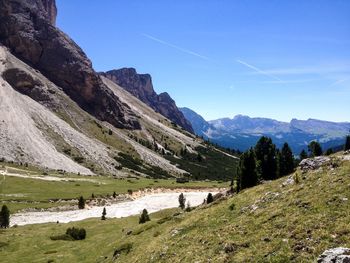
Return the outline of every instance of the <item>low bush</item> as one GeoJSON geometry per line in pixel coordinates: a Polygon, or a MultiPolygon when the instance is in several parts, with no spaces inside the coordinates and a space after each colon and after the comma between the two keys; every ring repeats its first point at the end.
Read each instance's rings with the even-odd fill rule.
{"type": "Polygon", "coordinates": [[[86,230],[83,228],[77,228],[73,227],[67,229],[65,234],[61,235],[53,236],[50,237],[51,240],[63,240],[67,241],[84,240],[86,237],[86,230]]]}
{"type": "Polygon", "coordinates": [[[148,222],[146,221],[150,221],[149,214],[148,216],[148,211],[145,209],[143,209],[143,211],[139,219],[139,224],[142,224],[148,222]]]}

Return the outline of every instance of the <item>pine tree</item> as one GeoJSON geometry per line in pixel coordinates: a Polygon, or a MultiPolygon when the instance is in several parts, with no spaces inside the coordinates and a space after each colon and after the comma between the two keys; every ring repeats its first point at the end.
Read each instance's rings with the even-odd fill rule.
{"type": "Polygon", "coordinates": [[[106,216],[107,212],[106,214],[106,209],[104,206],[103,210],[101,220],[106,220],[106,216]]]}
{"type": "Polygon", "coordinates": [[[350,135],[348,135],[347,137],[346,135],[346,140],[344,149],[345,151],[350,150],[350,135]]]}
{"type": "Polygon", "coordinates": [[[294,159],[292,151],[288,144],[289,143],[284,143],[284,144],[281,151],[279,161],[279,166],[280,176],[282,176],[287,175],[293,172],[294,168],[294,159]]]}
{"type": "Polygon", "coordinates": [[[300,152],[299,156],[300,160],[303,160],[307,158],[308,157],[306,151],[304,149],[300,152]]]}
{"type": "Polygon", "coordinates": [[[253,149],[251,149],[246,152],[242,154],[240,160],[239,171],[238,190],[242,190],[246,188],[252,187],[258,184],[258,176],[256,166],[256,162],[255,153],[253,149]]]}
{"type": "Polygon", "coordinates": [[[84,200],[83,196],[80,196],[78,200],[78,208],[80,209],[84,209],[85,207],[85,198],[84,200]]]}
{"type": "Polygon", "coordinates": [[[212,203],[214,201],[212,193],[208,193],[206,201],[207,205],[208,204],[212,203]]]}
{"type": "Polygon", "coordinates": [[[185,198],[183,193],[182,192],[179,196],[178,200],[179,202],[179,207],[182,209],[186,208],[185,207],[186,198],[185,198]]]}
{"type": "Polygon", "coordinates": [[[7,206],[5,205],[3,205],[1,210],[0,213],[0,228],[8,228],[10,224],[10,212],[7,206]]]}
{"type": "Polygon", "coordinates": [[[309,143],[308,148],[311,157],[316,157],[322,155],[323,152],[320,143],[316,141],[313,141],[309,143]]]}
{"type": "Polygon", "coordinates": [[[261,178],[265,180],[272,180],[277,178],[278,176],[278,166],[276,152],[276,146],[272,143],[272,139],[264,136],[260,138],[255,147],[255,151],[257,163],[258,172],[259,172],[261,178]]]}
{"type": "Polygon", "coordinates": [[[325,155],[328,155],[326,156],[333,154],[334,152],[332,148],[330,148],[326,150],[325,155]]]}
{"type": "Polygon", "coordinates": [[[277,168],[277,178],[281,176],[282,176],[281,173],[280,169],[281,165],[281,158],[282,160],[281,153],[281,152],[277,147],[276,152],[277,168]]]}
{"type": "Polygon", "coordinates": [[[148,216],[148,211],[145,209],[143,209],[142,213],[139,219],[139,224],[142,224],[148,222],[146,221],[150,221],[149,214],[148,216]]]}

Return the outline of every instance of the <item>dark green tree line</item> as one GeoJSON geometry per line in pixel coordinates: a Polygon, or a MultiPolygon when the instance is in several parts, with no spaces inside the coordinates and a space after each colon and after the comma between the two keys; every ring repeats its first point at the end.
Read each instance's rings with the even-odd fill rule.
{"type": "Polygon", "coordinates": [[[257,185],[260,180],[270,180],[277,179],[278,177],[287,175],[293,172],[295,167],[295,162],[293,153],[288,143],[285,142],[281,150],[277,149],[271,138],[263,136],[259,140],[254,148],[252,148],[241,155],[237,180],[237,191],[257,185]]]}

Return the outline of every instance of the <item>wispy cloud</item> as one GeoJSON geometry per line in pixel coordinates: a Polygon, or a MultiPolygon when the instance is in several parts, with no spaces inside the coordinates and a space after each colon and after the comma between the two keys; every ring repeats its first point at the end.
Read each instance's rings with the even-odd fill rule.
{"type": "Polygon", "coordinates": [[[350,72],[350,66],[348,65],[333,65],[331,64],[329,65],[312,66],[304,67],[285,68],[269,69],[264,71],[268,74],[279,75],[292,75],[311,74],[321,74],[342,73],[346,73],[350,72]]]}
{"type": "Polygon", "coordinates": [[[142,33],[141,35],[149,39],[159,43],[177,50],[190,55],[206,60],[210,60],[209,58],[196,52],[189,50],[173,44],[160,39],[155,37],[148,34],[142,33]]]}
{"type": "Polygon", "coordinates": [[[345,79],[341,79],[334,82],[329,85],[329,87],[332,87],[342,83],[348,80],[350,78],[343,78],[345,79]]]}
{"type": "Polygon", "coordinates": [[[257,67],[247,63],[247,62],[237,59],[236,58],[236,62],[237,62],[249,68],[254,70],[255,71],[260,74],[262,74],[269,77],[274,79],[280,82],[283,82],[283,80],[271,74],[266,71],[259,68],[257,68],[257,67]]]}
{"type": "Polygon", "coordinates": [[[273,84],[278,83],[284,83],[288,84],[293,83],[305,83],[310,82],[317,81],[320,79],[316,79],[315,78],[311,79],[303,79],[287,80],[286,80],[281,81],[283,82],[274,80],[264,81],[261,82],[265,83],[273,84]]]}

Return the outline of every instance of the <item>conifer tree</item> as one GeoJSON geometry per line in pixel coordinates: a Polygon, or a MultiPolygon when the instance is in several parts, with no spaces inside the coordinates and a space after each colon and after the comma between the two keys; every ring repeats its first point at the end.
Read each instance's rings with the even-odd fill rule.
{"type": "Polygon", "coordinates": [[[107,212],[106,214],[106,209],[104,206],[103,210],[101,220],[106,220],[106,216],[107,212]]]}
{"type": "Polygon", "coordinates": [[[183,193],[182,192],[179,196],[178,200],[179,202],[179,207],[182,209],[186,208],[185,207],[186,198],[185,198],[183,193]]]}
{"type": "Polygon", "coordinates": [[[7,206],[5,205],[3,205],[1,210],[0,213],[0,228],[8,228],[10,224],[10,212],[7,206]]]}
{"type": "Polygon", "coordinates": [[[277,147],[276,149],[276,155],[277,165],[277,169],[276,178],[281,177],[279,176],[283,176],[280,174],[281,170],[280,172],[281,161],[282,157],[281,159],[281,152],[277,147]]]}
{"type": "Polygon", "coordinates": [[[300,152],[299,156],[300,160],[303,160],[307,158],[308,157],[306,151],[304,149],[300,152]]]}
{"type": "Polygon", "coordinates": [[[333,154],[334,152],[332,148],[330,148],[326,150],[325,155],[328,155],[326,156],[333,154]]]}
{"type": "Polygon", "coordinates": [[[206,201],[207,205],[208,204],[212,203],[214,201],[212,193],[208,193],[206,201]]]}
{"type": "Polygon", "coordinates": [[[201,162],[203,158],[201,154],[199,152],[197,156],[197,161],[200,162],[201,162]]]}
{"type": "Polygon", "coordinates": [[[253,149],[251,149],[241,155],[239,169],[239,178],[238,183],[240,184],[236,187],[239,187],[238,190],[242,190],[246,188],[252,187],[258,184],[258,176],[256,166],[256,160],[255,153],[253,149]]]}
{"type": "Polygon", "coordinates": [[[277,178],[278,176],[278,165],[276,151],[276,146],[272,143],[272,139],[264,136],[260,138],[255,147],[255,151],[257,163],[258,173],[259,171],[260,177],[264,180],[272,180],[277,178]]]}
{"type": "Polygon", "coordinates": [[[139,219],[139,224],[142,224],[148,222],[146,221],[150,221],[149,214],[148,216],[148,211],[145,209],[143,209],[142,213],[139,219]]]}
{"type": "Polygon", "coordinates": [[[280,176],[283,176],[292,173],[294,169],[294,159],[292,151],[288,144],[289,143],[284,143],[284,144],[281,151],[279,161],[279,166],[280,176]]]}
{"type": "Polygon", "coordinates": [[[85,198],[84,200],[83,196],[80,196],[78,200],[78,208],[80,209],[84,209],[85,207],[85,198]]]}
{"type": "Polygon", "coordinates": [[[350,135],[348,135],[347,137],[346,135],[346,140],[344,149],[345,151],[350,150],[350,135]]]}
{"type": "Polygon", "coordinates": [[[321,156],[323,152],[321,147],[320,143],[316,141],[313,141],[309,143],[308,147],[309,153],[310,151],[310,156],[313,157],[321,156]]]}

